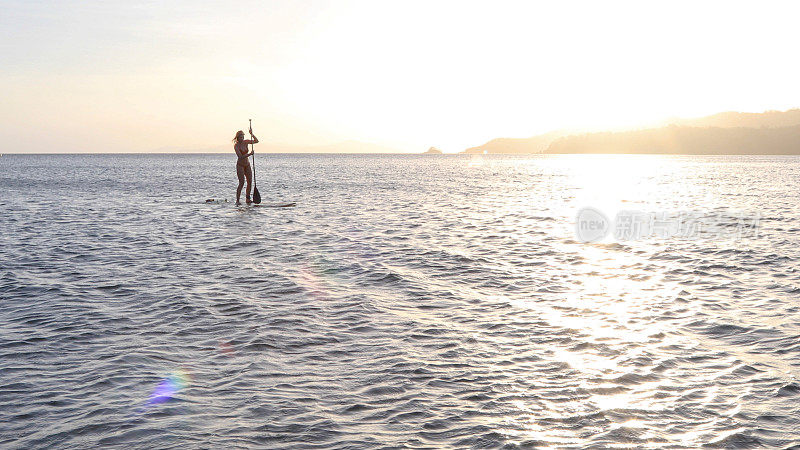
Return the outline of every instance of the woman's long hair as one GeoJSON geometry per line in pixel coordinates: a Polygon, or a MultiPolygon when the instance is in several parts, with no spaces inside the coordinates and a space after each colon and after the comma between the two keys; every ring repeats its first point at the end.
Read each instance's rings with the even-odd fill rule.
{"type": "Polygon", "coordinates": [[[236,134],[232,141],[234,143],[238,143],[245,139],[244,138],[245,135],[243,131],[241,130],[239,130],[236,134]]]}

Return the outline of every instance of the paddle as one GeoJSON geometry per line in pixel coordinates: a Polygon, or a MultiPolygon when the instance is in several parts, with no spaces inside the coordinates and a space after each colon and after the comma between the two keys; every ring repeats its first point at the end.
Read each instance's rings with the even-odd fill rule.
{"type": "MultiPolygon", "coordinates": [[[[253,184],[254,188],[253,195],[253,201],[256,205],[261,203],[261,197],[259,192],[256,186],[255,167],[255,160],[254,155],[252,155],[253,159],[252,169],[253,171],[253,184]]],[[[252,138],[252,119],[249,119],[250,124],[249,131],[252,138]]],[[[251,152],[254,152],[253,144],[251,144],[251,152]]]]}

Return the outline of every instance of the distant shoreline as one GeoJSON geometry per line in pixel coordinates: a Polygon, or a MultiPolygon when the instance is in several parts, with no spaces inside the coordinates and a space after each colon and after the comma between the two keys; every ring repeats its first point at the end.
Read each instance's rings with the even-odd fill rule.
{"type": "Polygon", "coordinates": [[[611,131],[579,132],[559,130],[527,138],[499,138],[491,140],[482,145],[466,149],[463,153],[473,154],[636,154],[691,155],[800,155],[800,109],[792,109],[785,111],[769,111],[758,113],[725,112],[694,119],[674,119],[660,126],[622,131],[611,131]]]}

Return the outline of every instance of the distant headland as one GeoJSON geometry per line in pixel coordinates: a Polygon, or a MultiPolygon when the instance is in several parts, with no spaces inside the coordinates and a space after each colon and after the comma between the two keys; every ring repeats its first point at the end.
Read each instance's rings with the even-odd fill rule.
{"type": "Polygon", "coordinates": [[[426,151],[422,153],[425,154],[442,154],[443,152],[437,148],[435,147],[431,147],[426,151]]]}
{"type": "Polygon", "coordinates": [[[800,108],[784,111],[769,111],[762,113],[725,112],[696,119],[673,119],[658,127],[616,132],[571,133],[564,131],[555,131],[527,138],[504,138],[494,139],[480,146],[469,148],[462,152],[469,154],[497,153],[524,154],[538,153],[547,154],[686,154],[709,155],[742,154],[800,154],[800,108]]]}

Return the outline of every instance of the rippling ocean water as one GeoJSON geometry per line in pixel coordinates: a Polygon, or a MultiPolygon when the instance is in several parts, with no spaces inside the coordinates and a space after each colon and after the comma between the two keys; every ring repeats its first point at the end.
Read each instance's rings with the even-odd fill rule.
{"type": "Polygon", "coordinates": [[[295,208],[239,208],[230,203],[204,203],[209,198],[234,200],[236,180],[232,155],[2,155],[0,165],[0,445],[5,448],[159,448],[594,447],[787,447],[800,444],[800,277],[798,264],[800,157],[258,155],[258,185],[264,201],[297,201],[295,208]],[[760,233],[737,240],[665,238],[626,242],[581,243],[575,236],[575,213],[584,206],[652,211],[759,212],[760,233]]]}

